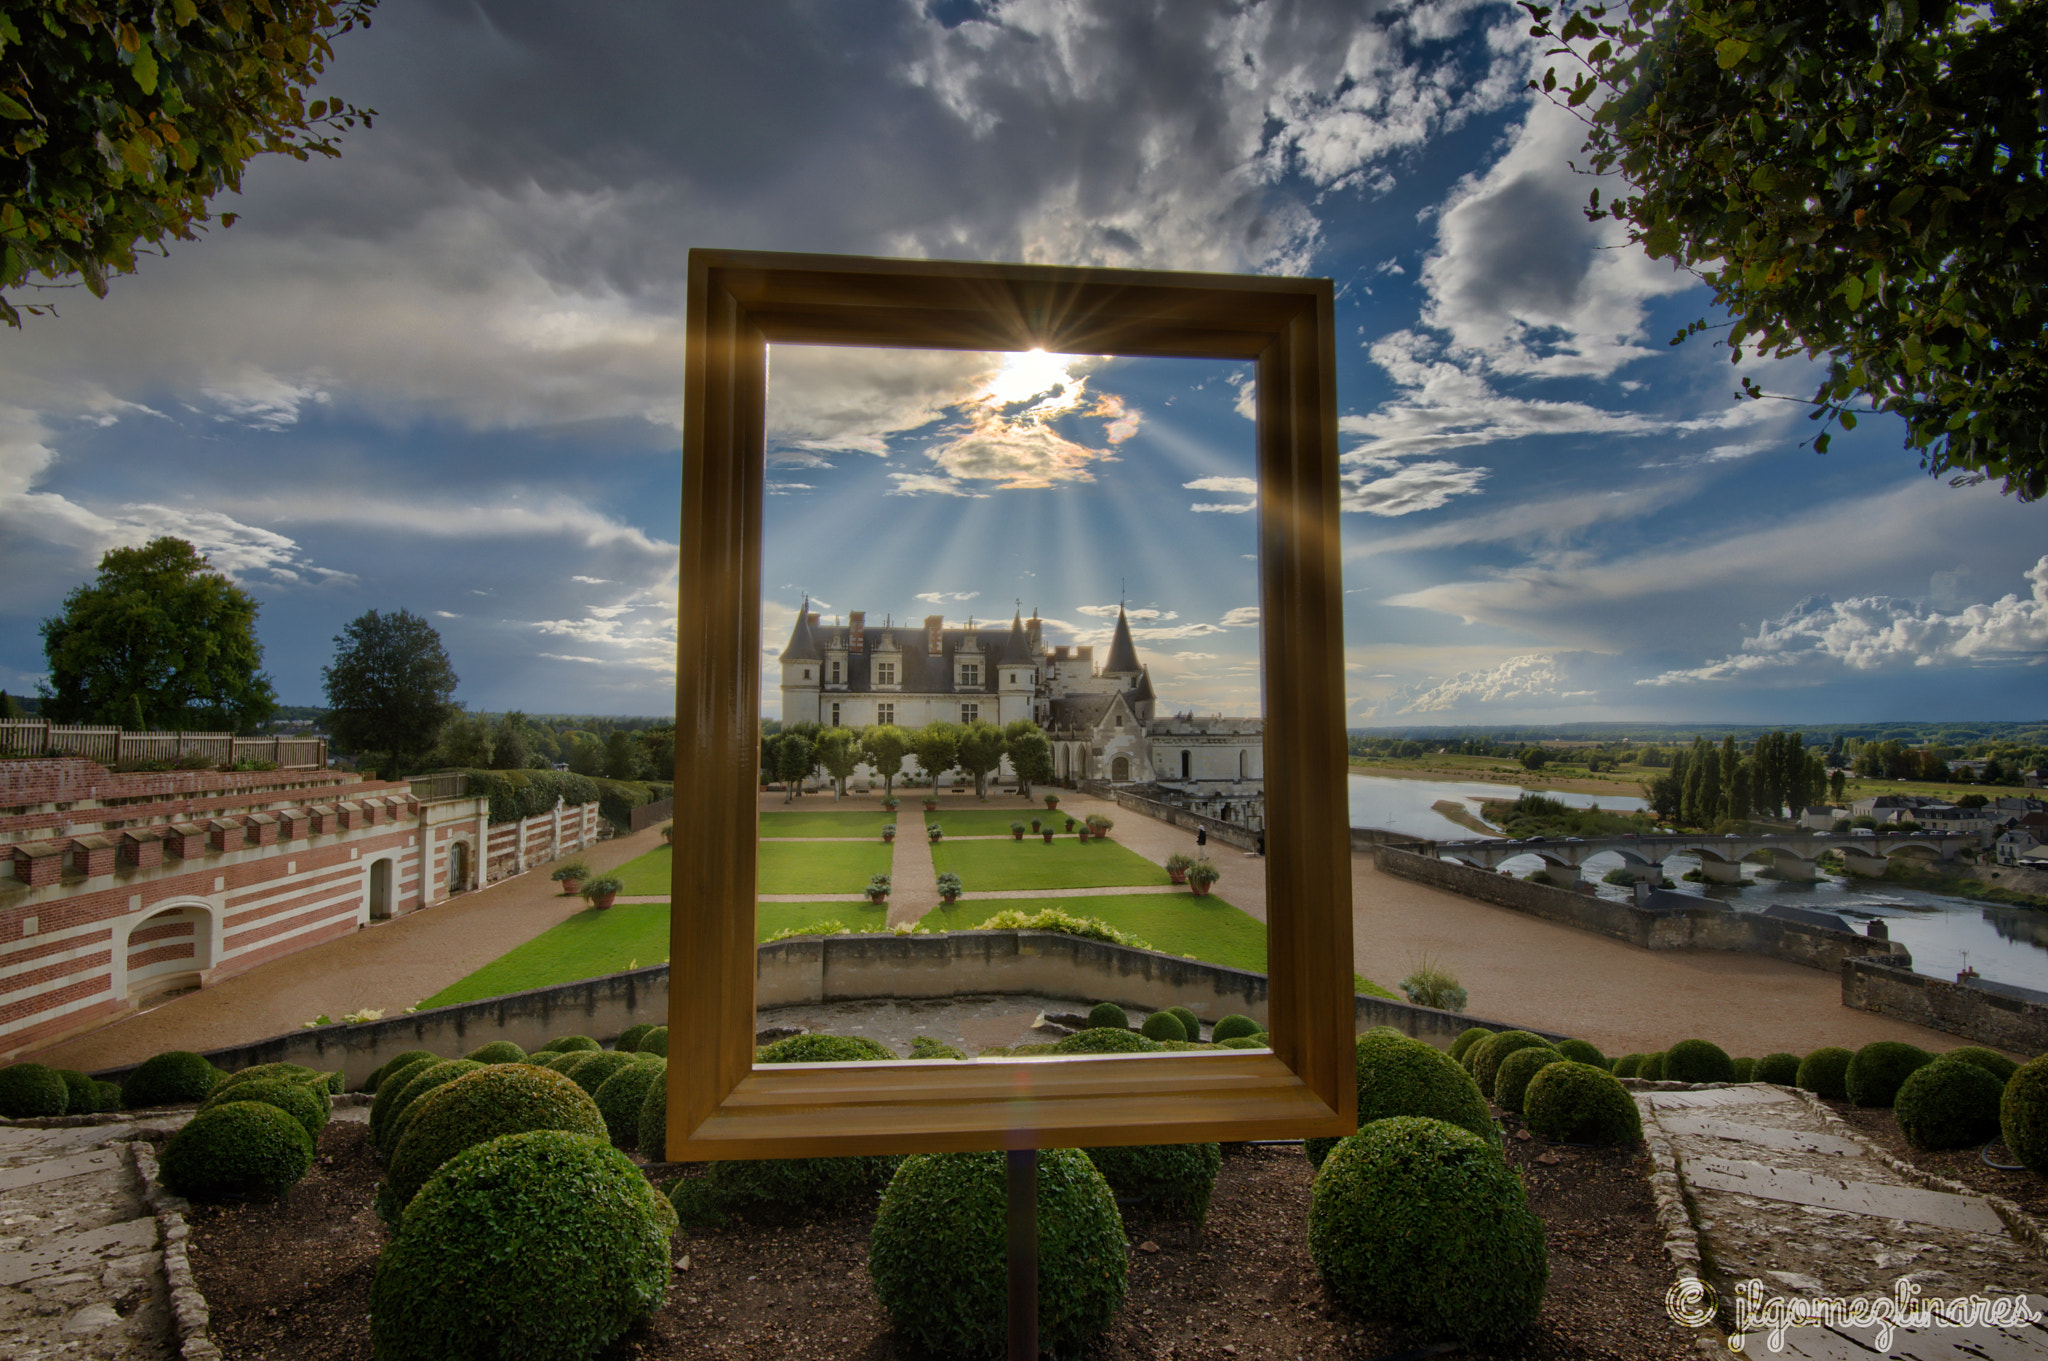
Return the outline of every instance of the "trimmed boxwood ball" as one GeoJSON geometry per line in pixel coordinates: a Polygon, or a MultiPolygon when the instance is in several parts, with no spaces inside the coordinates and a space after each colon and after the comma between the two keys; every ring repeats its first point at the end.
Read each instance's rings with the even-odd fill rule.
{"type": "Polygon", "coordinates": [[[551,1052],[599,1051],[603,1047],[593,1038],[581,1035],[571,1035],[556,1038],[544,1046],[544,1050],[551,1052]]]}
{"type": "Polygon", "coordinates": [[[1164,1048],[1159,1042],[1128,1030],[1107,1028],[1091,1028],[1063,1038],[1053,1046],[1052,1052],[1058,1054],[1094,1054],[1160,1052],[1164,1048]]]}
{"type": "Polygon", "coordinates": [[[637,1115],[635,1146],[642,1157],[653,1163],[666,1162],[666,1100],[668,1085],[664,1080],[655,1082],[647,1089],[637,1115]]]}
{"type": "MultiPolygon", "coordinates": [[[[884,1186],[900,1159],[890,1156],[837,1157],[714,1161],[707,1164],[702,1182],[711,1205],[751,1222],[787,1222],[876,1193],[884,1186]]],[[[877,1042],[863,1037],[808,1033],[779,1040],[757,1051],[756,1062],[763,1064],[894,1060],[896,1053],[877,1042]]]]}
{"type": "Polygon", "coordinates": [[[1088,1028],[1106,1028],[1129,1029],[1128,1015],[1122,1007],[1115,1003],[1104,1002],[1093,1006],[1088,1014],[1088,1028]]]}
{"type": "Polygon", "coordinates": [[[657,1027],[652,1023],[636,1023],[622,1032],[615,1043],[615,1049],[625,1052],[636,1052],[640,1039],[657,1027]]]}
{"type": "MultiPolygon", "coordinates": [[[[1491,1142],[1498,1136],[1485,1099],[1471,1075],[1445,1052],[1397,1033],[1371,1032],[1359,1036],[1354,1043],[1358,1117],[1361,1127],[1373,1121],[1399,1116],[1425,1116],[1446,1121],[1491,1142]]],[[[1313,1136],[1304,1142],[1311,1165],[1319,1167],[1338,1140],[1313,1136]]]]}
{"type": "Polygon", "coordinates": [[[216,1084],[209,1096],[218,1096],[222,1090],[244,1082],[263,1080],[282,1080],[318,1086],[324,1090],[327,1086],[327,1074],[303,1065],[285,1062],[273,1062],[256,1065],[224,1074],[216,1084]]]}
{"type": "Polygon", "coordinates": [[[1502,1061],[1496,1074],[1493,1096],[1494,1104],[1507,1111],[1521,1113],[1523,1109],[1523,1098],[1530,1081],[1545,1067],[1552,1063],[1568,1061],[1556,1050],[1547,1046],[1531,1046],[1513,1052],[1502,1061]]]}
{"type": "Polygon", "coordinates": [[[1167,1011],[1157,1011],[1147,1016],[1139,1031],[1144,1037],[1159,1041],[1187,1041],[1189,1037],[1183,1024],[1178,1017],[1167,1011]]]}
{"type": "Polygon", "coordinates": [[[1640,1113],[1631,1094],[1614,1075],[1596,1066],[1567,1060],[1545,1066],[1533,1077],[1523,1095],[1522,1107],[1529,1129],[1543,1138],[1556,1142],[1601,1145],[1634,1145],[1642,1140],[1640,1113]]]}
{"type": "Polygon", "coordinates": [[[1220,1043],[1230,1039],[1265,1035],[1265,1028],[1248,1016],[1233,1013],[1220,1018],[1211,1029],[1211,1042],[1220,1043]]]}
{"type": "Polygon", "coordinates": [[[1214,1047],[1228,1049],[1264,1049],[1269,1047],[1270,1042],[1264,1031],[1255,1035],[1231,1037],[1221,1041],[1212,1041],[1214,1047]]]}
{"type": "Polygon", "coordinates": [[[1913,1146],[1931,1150],[1954,1149],[1986,1143],[1998,1135],[2003,1084],[1987,1070],[1969,1062],[1944,1056],[1911,1072],[1900,1086],[1893,1104],[1899,1130],[1913,1146]]]}
{"type": "Polygon", "coordinates": [[[608,1078],[591,1093],[611,1141],[616,1146],[629,1151],[637,1148],[640,1109],[650,1085],[666,1083],[666,1061],[650,1055],[647,1061],[631,1063],[608,1078]]]}
{"type": "Polygon", "coordinates": [[[94,1104],[93,1109],[97,1112],[112,1112],[122,1110],[122,1089],[119,1084],[105,1081],[94,1081],[94,1104]]]}
{"type": "Polygon", "coordinates": [[[1318,1174],[1312,1188],[1308,1241],[1310,1254],[1331,1293],[1355,1310],[1436,1339],[1489,1343],[1509,1343],[1534,1322],[1549,1275],[1542,1223],[1529,1211],[1522,1184],[1498,1153],[1479,1137],[1447,1123],[1420,1117],[1397,1117],[1374,1122],[1339,1143],[1318,1174]]]}
{"type": "Polygon", "coordinates": [[[329,1122],[330,1106],[324,1086],[317,1087],[280,1078],[260,1078],[223,1088],[219,1087],[199,1106],[201,1112],[235,1101],[253,1101],[275,1106],[292,1116],[304,1129],[310,1139],[317,1140],[319,1132],[329,1122]]]}
{"type": "Polygon", "coordinates": [[[381,1134],[392,1107],[396,1105],[404,1088],[410,1080],[440,1060],[435,1055],[423,1053],[422,1057],[412,1059],[401,1065],[395,1061],[383,1070],[371,1104],[368,1122],[372,1143],[381,1145],[381,1134]]]}
{"type": "Polygon", "coordinates": [[[1750,1081],[1789,1086],[1797,1085],[1800,1056],[1780,1051],[1764,1055],[1757,1060],[1750,1081]]]}
{"type": "Polygon", "coordinates": [[[1627,1053],[1615,1059],[1611,1071],[1617,1078],[1638,1076],[1641,1063],[1647,1056],[1641,1053],[1627,1053]]]}
{"type": "Polygon", "coordinates": [[[63,1116],[70,1107],[70,1089],[59,1071],[38,1063],[17,1063],[0,1069],[0,1115],[10,1119],[63,1116]]]}
{"type": "Polygon", "coordinates": [[[1199,1042],[1201,1038],[1201,1022],[1198,1016],[1184,1005],[1167,1008],[1169,1013],[1177,1017],[1181,1022],[1188,1040],[1199,1042]]]}
{"type": "Polygon", "coordinates": [[[413,1103],[405,1130],[392,1153],[388,1175],[378,1191],[375,1208],[387,1223],[397,1223],[404,1209],[436,1171],[460,1153],[501,1136],[538,1130],[554,1130],[600,1138],[606,1137],[606,1125],[594,1101],[570,1079],[530,1065],[484,1065],[434,1089],[413,1103]]]}
{"type": "Polygon", "coordinates": [[[1748,1083],[1752,1081],[1757,1061],[1754,1057],[1738,1056],[1732,1060],[1734,1074],[1732,1081],[1739,1083],[1748,1083]]]}
{"type": "Polygon", "coordinates": [[[1948,1051],[1936,1058],[1970,1063],[1987,1070],[2001,1085],[2008,1081],[2020,1065],[2005,1055],[1985,1047],[1965,1046],[1948,1051]]]}
{"type": "Polygon", "coordinates": [[[1560,1055],[1572,1061],[1587,1064],[1604,1069],[1608,1067],[1609,1060],[1596,1046],[1587,1041],[1574,1038],[1559,1042],[1555,1047],[1560,1055]]]}
{"type": "Polygon", "coordinates": [[[641,1037],[634,1052],[652,1054],[663,1057],[667,1056],[669,1048],[669,1031],[667,1026],[658,1026],[641,1037]]]}
{"type": "Polygon", "coordinates": [[[131,1109],[198,1102],[208,1095],[223,1074],[200,1054],[187,1051],[168,1051],[153,1056],[134,1069],[123,1084],[124,1104],[131,1109]]]}
{"type": "Polygon", "coordinates": [[[380,1152],[388,1158],[403,1135],[406,1114],[417,1100],[428,1092],[461,1076],[486,1066],[467,1060],[456,1059],[418,1066],[396,1094],[380,1129],[375,1122],[374,1102],[372,1114],[372,1136],[380,1152]]]}
{"type": "Polygon", "coordinates": [[[952,1061],[966,1061],[969,1056],[960,1049],[928,1035],[913,1036],[909,1058],[913,1060],[952,1061]]]}
{"type": "Polygon", "coordinates": [[[552,1070],[567,1075],[577,1066],[600,1051],[546,1051],[530,1056],[530,1062],[540,1063],[552,1070]]]}
{"type": "Polygon", "coordinates": [[[2001,1139],[2024,1166],[2038,1173],[2048,1174],[2048,1055],[2019,1066],[2004,1088],[2000,1108],[2001,1139]]]}
{"type": "Polygon", "coordinates": [[[197,1113],[166,1145],[159,1164],[162,1183],[175,1194],[201,1201],[281,1194],[305,1175],[314,1157],[314,1142],[300,1122],[278,1106],[263,1102],[236,1100],[197,1113]]]}
{"type": "Polygon", "coordinates": [[[369,1303],[374,1361],[482,1361],[524,1356],[576,1361],[593,1356],[660,1305],[672,1270],[669,1254],[675,1213],[624,1155],[597,1138],[550,1129],[506,1135],[468,1149],[445,1163],[411,1201],[391,1242],[378,1260],[369,1303]]]}
{"type": "Polygon", "coordinates": [[[1679,1041],[1664,1052],[1663,1080],[1690,1083],[1726,1083],[1734,1080],[1733,1061],[1726,1051],[1706,1040],[1694,1038],[1679,1041]]]}
{"type": "Polygon", "coordinates": [[[364,1091],[375,1095],[381,1090],[382,1083],[401,1068],[418,1062],[437,1059],[437,1055],[427,1050],[413,1050],[400,1053],[374,1071],[364,1085],[364,1091]]]}
{"type": "Polygon", "coordinates": [[[893,1051],[878,1042],[864,1037],[823,1034],[803,1034],[776,1041],[758,1050],[756,1062],[768,1064],[892,1060],[898,1057],[893,1051]]]}
{"type": "Polygon", "coordinates": [[[1474,1045],[1490,1036],[1494,1032],[1484,1027],[1470,1027],[1461,1033],[1453,1042],[1448,1052],[1451,1058],[1462,1062],[1467,1054],[1474,1045]]]}
{"type": "Polygon", "coordinates": [[[500,1040],[487,1043],[473,1050],[465,1056],[468,1060],[488,1065],[525,1063],[527,1059],[526,1052],[513,1042],[500,1040]]]}
{"type": "Polygon", "coordinates": [[[1647,1081],[1664,1080],[1665,1053],[1661,1052],[1644,1055],[1636,1071],[1637,1078],[1647,1081]]]}
{"type": "Polygon", "coordinates": [[[1551,1048],[1550,1041],[1525,1030],[1509,1030],[1496,1033],[1482,1041],[1469,1052],[1472,1073],[1481,1091],[1491,1095],[1500,1064],[1511,1053],[1523,1048],[1536,1047],[1551,1048]]]}
{"type": "Polygon", "coordinates": [[[93,1091],[94,1080],[83,1072],[67,1069],[56,1069],[67,1090],[66,1113],[75,1114],[91,1113],[95,1110],[93,1091]]]}
{"type": "MultiPolygon", "coordinates": [[[[916,1352],[938,1356],[986,1357],[1000,1354],[1006,1334],[1006,1158],[999,1151],[918,1155],[904,1160],[883,1196],[870,1238],[869,1264],[875,1292],[899,1336],[916,1352]]],[[[1037,1198],[1039,1273],[1038,1320],[1040,1347],[1067,1356],[1108,1328],[1126,1293],[1128,1245],[1110,1186],[1086,1155],[1075,1149],[1045,1149],[1039,1155],[1037,1198]]]]}
{"type": "Polygon", "coordinates": [[[1899,1089],[1912,1072],[1934,1060],[1928,1051],[1904,1042],[1880,1040],[1867,1044],[1857,1051],[1845,1069],[1844,1087],[1847,1097],[1857,1105],[1868,1107],[1887,1107],[1892,1105],[1899,1089]]]}
{"type": "Polygon", "coordinates": [[[1200,1225],[1205,1218],[1221,1158],[1219,1143],[1187,1143],[1181,1144],[1122,1146],[1083,1149],[1118,1197],[1139,1201],[1165,1214],[1200,1225]]]}
{"type": "Polygon", "coordinates": [[[634,1066],[638,1058],[637,1054],[602,1051],[587,1057],[565,1074],[587,1093],[593,1094],[609,1077],[626,1068],[634,1066]]]}
{"type": "Polygon", "coordinates": [[[1829,1046],[1812,1051],[1801,1060],[1795,1078],[1796,1086],[1825,1098],[1841,1099],[1846,1096],[1844,1081],[1846,1070],[1854,1056],[1853,1052],[1843,1047],[1829,1046]]]}

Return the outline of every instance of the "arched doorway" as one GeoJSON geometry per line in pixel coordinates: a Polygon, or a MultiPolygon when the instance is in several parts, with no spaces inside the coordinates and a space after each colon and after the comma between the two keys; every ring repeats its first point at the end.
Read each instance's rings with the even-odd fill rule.
{"type": "Polygon", "coordinates": [[[1122,783],[1129,781],[1129,759],[1124,756],[1118,756],[1113,760],[1111,776],[1113,782],[1122,783]]]}
{"type": "Polygon", "coordinates": [[[373,862],[369,868],[367,895],[368,903],[368,915],[370,920],[384,920],[392,916],[394,870],[392,859],[384,858],[373,862]]]}
{"type": "Polygon", "coordinates": [[[124,946],[124,995],[129,1001],[140,1001],[200,986],[204,972],[212,966],[212,918],[208,908],[194,904],[157,912],[137,922],[130,930],[124,946]]]}
{"type": "Polygon", "coordinates": [[[458,841],[450,844],[448,864],[448,891],[450,895],[464,891],[469,887],[470,859],[468,842],[458,841]]]}

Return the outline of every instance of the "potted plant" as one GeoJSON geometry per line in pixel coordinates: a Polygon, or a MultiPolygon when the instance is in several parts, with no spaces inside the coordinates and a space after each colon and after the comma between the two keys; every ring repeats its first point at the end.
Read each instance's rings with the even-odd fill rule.
{"type": "Polygon", "coordinates": [[[1086,826],[1095,837],[1105,839],[1113,826],[1113,820],[1101,814],[1089,814],[1086,819],[1086,826]]]}
{"type": "Polygon", "coordinates": [[[1078,839],[1083,842],[1088,841],[1092,835],[1092,829],[1085,821],[1080,824],[1076,830],[1078,839]]]}
{"type": "Polygon", "coordinates": [[[928,837],[931,842],[935,843],[941,840],[944,834],[942,825],[938,823],[930,823],[927,828],[928,837]]]}
{"type": "Polygon", "coordinates": [[[891,890],[891,877],[887,874],[876,874],[871,877],[868,885],[864,892],[870,901],[877,904],[886,902],[891,890]]]}
{"type": "Polygon", "coordinates": [[[1060,801],[1056,794],[1047,793],[1043,796],[1044,798],[1045,807],[1050,811],[1056,809],[1060,801]]]}
{"type": "Polygon", "coordinates": [[[1168,857],[1165,863],[1165,867],[1173,884],[1182,885],[1187,884],[1187,872],[1197,862],[1195,857],[1184,852],[1175,852],[1168,857]]]}
{"type": "Polygon", "coordinates": [[[1194,862],[1186,872],[1186,879],[1193,895],[1197,897],[1208,896],[1211,889],[1220,877],[1220,871],[1211,861],[1205,859],[1194,862]]]}
{"type": "Polygon", "coordinates": [[[1077,825],[1075,819],[1070,816],[1065,819],[1065,826],[1064,830],[1070,833],[1075,831],[1077,825]]]}
{"type": "Polygon", "coordinates": [[[1052,844],[1055,833],[1055,829],[1049,826],[1045,826],[1041,831],[1044,842],[1048,846],[1052,844]]]}
{"type": "Polygon", "coordinates": [[[580,860],[573,860],[554,870],[550,876],[552,880],[562,885],[562,890],[565,895],[573,895],[580,892],[585,881],[592,878],[593,873],[589,866],[580,860]]]}
{"type": "Polygon", "coordinates": [[[1013,836],[1013,840],[1020,841],[1022,840],[1025,830],[1024,824],[1020,822],[1011,822],[1010,827],[1013,836]]]}
{"type": "Polygon", "coordinates": [[[614,875],[607,875],[590,880],[581,888],[581,896],[596,909],[609,909],[625,886],[622,879],[614,875]]]}
{"type": "Polygon", "coordinates": [[[936,880],[936,886],[943,902],[949,904],[955,902],[963,891],[961,881],[956,873],[938,873],[936,880]]]}
{"type": "Polygon", "coordinates": [[[881,801],[881,805],[885,811],[893,814],[900,806],[900,801],[893,794],[886,797],[881,801]]]}
{"type": "Polygon", "coordinates": [[[893,843],[897,830],[896,823],[884,824],[881,830],[881,837],[884,843],[893,843]]]}
{"type": "Polygon", "coordinates": [[[1035,834],[1041,831],[1041,821],[1038,817],[1030,820],[1030,831],[1035,834]]]}
{"type": "Polygon", "coordinates": [[[939,789],[934,784],[923,797],[923,808],[925,812],[936,812],[939,807],[939,789]]]}

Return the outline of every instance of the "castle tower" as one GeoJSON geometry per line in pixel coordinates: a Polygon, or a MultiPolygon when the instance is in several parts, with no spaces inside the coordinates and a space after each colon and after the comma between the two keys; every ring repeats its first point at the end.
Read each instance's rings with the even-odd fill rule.
{"type": "Polygon", "coordinates": [[[784,722],[818,722],[823,660],[813,629],[816,618],[809,610],[807,595],[795,621],[789,641],[779,658],[782,670],[781,683],[784,722]]]}

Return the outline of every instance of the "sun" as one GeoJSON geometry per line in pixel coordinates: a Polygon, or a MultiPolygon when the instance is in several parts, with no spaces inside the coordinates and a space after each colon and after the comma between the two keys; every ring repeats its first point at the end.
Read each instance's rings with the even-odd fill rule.
{"type": "Polygon", "coordinates": [[[1080,404],[1086,379],[1070,372],[1071,365],[1085,357],[1050,353],[1041,349],[1003,354],[1001,365],[976,396],[975,401],[998,409],[1044,397],[1029,410],[1041,419],[1075,408],[1080,404]]]}

